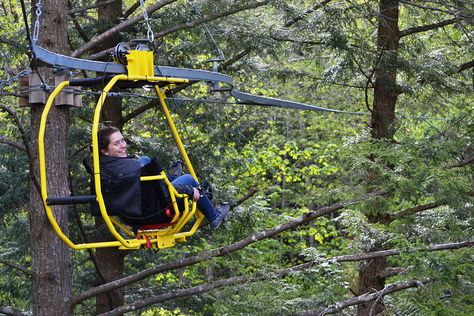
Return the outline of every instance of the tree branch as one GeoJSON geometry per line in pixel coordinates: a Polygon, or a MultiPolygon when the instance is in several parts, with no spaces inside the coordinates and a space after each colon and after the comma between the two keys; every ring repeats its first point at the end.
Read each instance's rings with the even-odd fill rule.
{"type": "Polygon", "coordinates": [[[88,41],[90,40],[88,36],[79,23],[75,17],[73,17],[72,20],[74,26],[79,35],[82,39],[84,41],[88,41]]]}
{"type": "MultiPolygon", "coordinates": [[[[319,259],[278,271],[264,275],[260,273],[249,276],[239,276],[220,280],[210,283],[197,286],[191,288],[172,290],[164,294],[155,296],[139,301],[134,301],[133,304],[122,306],[101,315],[102,316],[122,315],[124,313],[136,310],[154,304],[211,291],[217,288],[271,279],[278,278],[282,278],[292,273],[306,270],[316,265],[320,265],[323,263],[330,263],[355,261],[359,261],[377,257],[389,256],[402,253],[398,250],[382,251],[352,255],[346,255],[329,258],[319,259]]],[[[419,251],[435,251],[457,249],[474,246],[474,242],[463,242],[459,243],[431,245],[426,248],[418,248],[419,251]]]]}
{"type": "MultiPolygon", "coordinates": [[[[93,37],[90,41],[84,44],[73,52],[71,55],[73,57],[78,57],[107,39],[113,36],[117,33],[123,30],[128,27],[133,25],[144,19],[143,15],[138,15],[130,19],[126,20],[115,26],[103,33],[93,37]]],[[[178,0],[163,0],[158,3],[149,6],[146,10],[148,15],[149,15],[165,6],[177,1],[178,0]]]]}
{"type": "Polygon", "coordinates": [[[26,150],[25,146],[19,143],[9,140],[2,136],[0,136],[0,143],[2,143],[10,146],[20,150],[22,151],[26,151],[26,150]]]}
{"type": "Polygon", "coordinates": [[[25,274],[29,277],[33,276],[32,275],[31,271],[30,271],[26,268],[20,265],[15,262],[10,261],[0,257],[0,263],[13,268],[24,273],[25,274]]]}
{"type": "Polygon", "coordinates": [[[133,304],[129,305],[122,306],[105,313],[98,315],[101,316],[109,316],[122,315],[127,312],[134,311],[147,306],[154,304],[179,298],[186,297],[210,291],[221,287],[241,284],[250,282],[254,282],[263,278],[261,277],[256,277],[241,276],[220,280],[190,288],[185,289],[181,289],[169,291],[167,293],[147,298],[147,299],[139,301],[135,301],[133,304]]]}
{"type": "Polygon", "coordinates": [[[308,316],[313,315],[322,316],[330,314],[339,312],[341,310],[350,306],[357,305],[375,300],[388,294],[402,290],[415,287],[422,287],[422,289],[427,282],[428,284],[428,280],[419,281],[417,280],[413,280],[409,281],[391,284],[386,286],[381,290],[374,293],[368,293],[340,302],[321,310],[315,311],[309,311],[297,313],[298,316],[308,316]]]}
{"type": "Polygon", "coordinates": [[[443,205],[443,203],[439,202],[432,202],[434,203],[423,204],[425,205],[420,205],[400,211],[396,213],[392,214],[385,214],[380,218],[380,222],[384,224],[387,224],[397,219],[403,218],[423,211],[433,209],[443,205]]]}
{"type": "Polygon", "coordinates": [[[210,259],[214,257],[220,257],[242,249],[249,245],[264,239],[270,238],[284,231],[294,228],[311,221],[317,218],[331,213],[351,205],[356,204],[364,200],[380,194],[381,193],[375,193],[364,195],[356,199],[338,202],[329,206],[322,207],[316,210],[306,213],[294,220],[267,230],[256,233],[232,244],[208,251],[203,252],[197,255],[188,257],[175,261],[157,265],[121,279],[86,290],[81,295],[71,298],[71,304],[74,305],[82,301],[108,291],[128,285],[156,274],[196,264],[210,259]]]}
{"type": "Polygon", "coordinates": [[[399,37],[400,39],[406,36],[414,34],[431,30],[435,29],[449,25],[456,23],[458,20],[458,18],[453,18],[451,19],[432,24],[410,28],[407,29],[399,32],[399,37]]]}
{"type": "Polygon", "coordinates": [[[34,165],[33,156],[29,141],[28,136],[26,132],[23,127],[21,121],[15,111],[4,105],[0,104],[0,110],[1,110],[9,114],[12,118],[18,130],[19,130],[28,159],[29,163],[29,174],[32,181],[39,193],[40,189],[40,185],[39,181],[32,170],[35,170],[34,165]]]}
{"type": "Polygon", "coordinates": [[[310,8],[306,10],[302,13],[298,15],[289,21],[285,23],[284,27],[290,27],[292,26],[299,21],[303,19],[308,15],[312,13],[332,1],[334,0],[325,0],[321,2],[310,8]]]}
{"type": "Polygon", "coordinates": [[[13,307],[5,306],[7,307],[0,306],[0,313],[1,313],[8,316],[25,316],[30,314],[24,313],[20,310],[13,307]]]}
{"type": "MultiPolygon", "coordinates": [[[[239,8],[226,11],[213,15],[204,18],[196,21],[178,25],[165,30],[159,33],[155,34],[155,38],[162,37],[170,33],[175,32],[180,30],[189,29],[200,25],[207,22],[220,18],[231,15],[238,12],[250,9],[255,8],[262,5],[266,5],[269,1],[268,0],[263,2],[263,4],[258,2],[251,5],[239,8]]],[[[101,59],[109,52],[113,51],[113,47],[109,49],[105,50],[89,56],[88,59],[95,60],[101,59]]]]}
{"type": "Polygon", "coordinates": [[[372,259],[377,258],[399,255],[403,252],[410,252],[423,251],[430,252],[446,250],[450,250],[466,248],[470,248],[474,247],[474,241],[462,241],[464,242],[441,244],[429,245],[425,248],[416,248],[412,250],[407,250],[393,249],[370,252],[366,253],[347,255],[336,256],[331,258],[318,259],[311,262],[305,263],[298,266],[297,267],[298,270],[306,269],[310,266],[317,264],[327,263],[342,262],[352,262],[372,259]]]}
{"type": "Polygon", "coordinates": [[[253,51],[250,49],[246,49],[242,51],[236,54],[236,55],[225,61],[221,64],[221,71],[224,71],[230,66],[242,58],[249,54],[249,53],[253,51]]]}
{"type": "Polygon", "coordinates": [[[131,112],[126,115],[122,117],[120,124],[122,126],[127,122],[131,120],[139,115],[144,112],[148,110],[157,106],[158,105],[158,101],[156,100],[152,100],[137,108],[131,112]]]}
{"type": "Polygon", "coordinates": [[[0,36],[0,43],[3,43],[15,48],[21,51],[25,51],[26,53],[26,47],[20,43],[15,39],[11,39],[4,36],[0,36]]]}
{"type": "Polygon", "coordinates": [[[252,187],[247,194],[237,201],[232,203],[231,202],[231,207],[234,208],[240,205],[245,202],[245,201],[249,199],[259,191],[258,188],[254,187],[252,187]]]}
{"type": "Polygon", "coordinates": [[[469,164],[474,162],[474,156],[461,160],[460,162],[447,166],[448,169],[454,168],[458,168],[463,167],[469,164]]]}
{"type": "Polygon", "coordinates": [[[93,5],[91,5],[77,9],[69,11],[68,14],[71,16],[81,13],[107,5],[114,2],[116,0],[109,0],[101,3],[97,3],[93,5]]]}
{"type": "Polygon", "coordinates": [[[457,68],[453,73],[459,73],[463,71],[474,67],[474,60],[472,60],[459,66],[457,68]]]}
{"type": "Polygon", "coordinates": [[[123,18],[126,19],[132,14],[134,13],[137,8],[139,8],[140,4],[140,2],[139,0],[137,1],[128,9],[127,10],[123,15],[123,18]]]}
{"type": "Polygon", "coordinates": [[[164,36],[170,33],[175,32],[179,30],[188,29],[198,26],[207,22],[221,18],[243,11],[260,7],[268,4],[270,0],[266,0],[259,2],[255,2],[249,5],[233,9],[204,17],[203,19],[198,20],[179,25],[157,33],[156,32],[155,37],[159,38],[164,36]]]}
{"type": "MultiPolygon", "coordinates": [[[[210,21],[237,13],[243,11],[256,8],[268,4],[269,0],[252,3],[251,5],[245,6],[222,12],[218,14],[211,15],[200,20],[179,25],[154,34],[154,38],[160,38],[170,33],[185,29],[189,29],[210,21]]],[[[119,24],[105,32],[97,36],[96,36],[87,43],[83,45],[71,54],[72,57],[78,57],[101,42],[128,27],[139,22],[143,19],[143,15],[138,15],[133,18],[125,21],[119,24]]],[[[147,14],[149,15],[167,5],[176,1],[177,0],[163,0],[161,3],[147,7],[147,14]]],[[[89,56],[90,59],[101,59],[108,51],[104,51],[93,55],[89,56]]]]}

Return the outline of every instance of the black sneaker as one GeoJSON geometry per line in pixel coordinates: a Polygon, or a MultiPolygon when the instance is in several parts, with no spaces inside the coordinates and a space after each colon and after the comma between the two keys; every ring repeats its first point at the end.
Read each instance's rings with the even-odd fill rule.
{"type": "Polygon", "coordinates": [[[225,218],[229,213],[230,209],[230,205],[226,204],[224,204],[217,207],[217,212],[218,210],[219,214],[215,219],[210,222],[210,225],[211,229],[215,229],[219,227],[219,226],[225,218]]]}

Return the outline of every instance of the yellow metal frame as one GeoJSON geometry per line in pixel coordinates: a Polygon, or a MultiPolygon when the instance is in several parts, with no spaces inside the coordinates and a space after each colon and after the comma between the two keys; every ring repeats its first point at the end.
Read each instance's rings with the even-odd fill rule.
{"type": "Polygon", "coordinates": [[[48,116],[55,99],[62,89],[70,85],[70,81],[65,81],[59,84],[51,94],[48,99],[41,117],[38,139],[38,146],[41,192],[41,196],[47,216],[53,228],[57,234],[70,248],[77,250],[95,248],[117,247],[121,249],[138,249],[149,244],[153,247],[165,248],[174,246],[176,242],[183,242],[197,231],[204,217],[202,213],[196,209],[196,204],[194,200],[190,209],[188,195],[177,193],[163,171],[160,175],[141,177],[140,181],[164,180],[169,190],[175,214],[171,225],[162,229],[150,231],[140,231],[135,235],[123,224],[108,215],[101,191],[101,184],[98,141],[98,133],[102,107],[109,92],[118,81],[145,81],[155,84],[155,90],[170,128],[171,132],[183,159],[190,174],[197,180],[196,175],[176,128],[165,100],[166,89],[174,84],[189,82],[185,79],[153,76],[153,56],[151,52],[137,51],[132,51],[127,54],[127,63],[128,75],[120,74],[113,77],[103,89],[96,106],[93,120],[92,133],[93,169],[96,193],[96,200],[100,208],[100,212],[109,231],[115,239],[114,241],[98,242],[76,244],[65,235],[55,219],[52,208],[47,202],[48,196],[47,178],[44,140],[48,116]],[[185,208],[181,215],[177,204],[177,198],[185,198],[185,208]],[[189,231],[181,232],[184,227],[194,215],[195,221],[189,231]],[[121,230],[123,234],[134,238],[125,238],[117,231],[116,226],[121,230]],[[161,90],[157,83],[164,84],[165,88],[161,90]]]}

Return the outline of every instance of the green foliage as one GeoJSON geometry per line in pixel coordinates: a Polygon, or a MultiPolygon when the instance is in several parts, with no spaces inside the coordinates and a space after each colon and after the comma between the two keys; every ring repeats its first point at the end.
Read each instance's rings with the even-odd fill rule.
{"type": "MultiPolygon", "coordinates": [[[[359,266],[350,263],[313,265],[311,269],[276,279],[272,273],[305,262],[344,254],[391,248],[404,249],[402,255],[388,259],[392,266],[407,269],[406,274],[388,278],[386,283],[416,279],[430,279],[425,289],[409,289],[385,298],[386,314],[415,315],[468,315],[473,313],[472,250],[420,253],[412,249],[430,244],[464,241],[472,238],[473,184],[473,164],[465,162],[474,157],[472,95],[472,69],[459,71],[473,56],[472,25],[464,20],[473,13],[465,1],[446,1],[429,10],[431,3],[415,4],[400,3],[399,29],[403,31],[457,17],[457,22],[438,29],[415,33],[402,37],[396,54],[381,58],[376,35],[380,16],[376,2],[330,2],[317,9],[314,1],[276,1],[265,6],[212,19],[205,24],[172,32],[156,40],[156,64],[203,69],[211,69],[210,59],[218,57],[220,48],[229,64],[220,63],[220,68],[233,77],[238,88],[251,93],[312,104],[327,108],[360,113],[356,115],[296,111],[237,104],[224,93],[210,93],[209,83],[197,84],[167,98],[179,132],[200,179],[210,180],[214,184],[216,201],[237,201],[256,188],[257,194],[232,210],[229,220],[215,232],[204,226],[184,244],[165,250],[135,251],[127,255],[125,269],[127,275],[160,264],[174,261],[241,240],[251,235],[287,222],[333,202],[360,197],[363,193],[380,192],[384,194],[257,243],[238,252],[175,271],[168,271],[126,287],[126,302],[131,303],[156,295],[232,277],[259,275],[271,278],[236,286],[223,287],[213,291],[150,306],[138,313],[145,315],[282,315],[321,308],[348,298],[357,287],[359,266]],[[385,67],[396,67],[398,99],[396,104],[393,141],[373,140],[368,127],[373,99],[374,70],[385,67]],[[439,207],[397,217],[405,211],[437,202],[439,207]]],[[[1,240],[2,258],[28,267],[30,263],[27,217],[29,167],[25,153],[8,145],[5,140],[23,143],[11,115],[0,111],[0,214],[3,221],[1,240]]],[[[27,126],[29,110],[16,107],[17,75],[27,65],[25,36],[21,21],[18,1],[7,1],[0,7],[0,50],[1,104],[15,110],[22,122],[27,126]]],[[[158,156],[166,167],[179,156],[160,110],[151,109],[125,123],[124,130],[131,154],[158,156]]],[[[71,110],[68,149],[72,191],[76,194],[88,194],[88,176],[80,162],[89,157],[92,112],[96,96],[83,96],[84,108],[71,110]]],[[[256,1],[220,1],[177,1],[164,7],[149,17],[155,33],[251,4],[256,1]]],[[[3,304],[29,310],[30,279],[24,275],[12,273],[12,267],[1,265],[0,296],[3,304]]],[[[106,27],[97,17],[97,8],[73,14],[67,31],[72,51],[106,27]]],[[[93,285],[97,276],[88,252],[74,254],[74,293],[80,293],[93,285]]],[[[155,99],[135,96],[122,99],[124,117],[155,99]]],[[[142,21],[122,31],[117,37],[123,40],[142,38],[147,29],[142,21]]],[[[96,233],[93,221],[85,205],[75,210],[89,235],[96,233]]],[[[75,308],[78,314],[93,314],[93,299],[75,308]]],[[[71,1],[71,11],[94,5],[95,1],[71,1]]],[[[75,221],[71,220],[70,229],[74,240],[83,240],[75,221]]],[[[123,12],[137,1],[123,1],[123,12]]]]}
{"type": "Polygon", "coordinates": [[[27,213],[23,210],[13,214],[4,215],[1,222],[0,249],[2,264],[0,264],[0,270],[2,274],[2,278],[0,278],[0,299],[4,305],[11,306],[24,310],[31,308],[30,294],[31,284],[31,276],[21,271],[16,270],[14,265],[18,265],[29,271],[29,267],[31,263],[31,259],[28,234],[24,233],[28,231],[28,222],[27,213]],[[3,263],[3,259],[10,263],[10,264],[3,263]]]}

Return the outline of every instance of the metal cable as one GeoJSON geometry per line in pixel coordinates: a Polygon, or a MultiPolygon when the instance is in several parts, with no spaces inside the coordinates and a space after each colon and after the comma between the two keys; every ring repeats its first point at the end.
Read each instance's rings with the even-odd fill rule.
{"type": "Polygon", "coordinates": [[[37,2],[36,11],[36,20],[34,24],[33,35],[33,43],[36,44],[38,40],[39,36],[40,25],[40,21],[39,19],[42,14],[42,0],[38,0],[37,2]]]}
{"type": "Polygon", "coordinates": [[[153,43],[154,39],[154,34],[151,28],[149,21],[148,15],[144,4],[144,0],[140,0],[140,5],[144,19],[145,22],[147,26],[147,38],[150,43],[153,43]]]}

